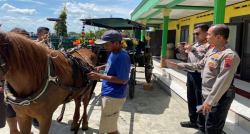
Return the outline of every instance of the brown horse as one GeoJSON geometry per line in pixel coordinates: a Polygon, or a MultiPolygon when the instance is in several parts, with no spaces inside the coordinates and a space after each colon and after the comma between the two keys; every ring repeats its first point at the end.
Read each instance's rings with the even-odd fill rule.
{"type": "MultiPolygon", "coordinates": [[[[0,78],[5,77],[6,79],[13,88],[16,94],[15,95],[16,98],[25,98],[39,91],[46,75],[48,75],[49,56],[53,56],[52,61],[54,68],[54,76],[58,76],[60,79],[60,83],[66,86],[73,86],[74,84],[72,76],[73,75],[73,71],[64,55],[57,51],[51,52],[55,50],[48,50],[42,45],[37,44],[31,40],[27,39],[21,35],[14,33],[10,32],[6,32],[0,31],[0,53],[1,57],[6,64],[6,68],[8,72],[6,76],[4,73],[4,68],[0,69],[0,78]]],[[[60,88],[57,84],[53,83],[47,95],[43,97],[40,101],[28,106],[20,106],[11,104],[16,112],[17,114],[17,118],[21,134],[28,134],[31,130],[31,122],[32,118],[36,118],[38,120],[40,129],[40,134],[48,134],[51,124],[52,117],[53,113],[57,108],[65,100],[68,95],[70,91],[60,88]]],[[[73,92],[73,94],[68,100],[75,99],[75,111],[71,128],[73,131],[76,127],[80,116],[80,110],[81,100],[83,93],[87,88],[91,88],[91,86],[87,86],[84,88],[73,92]]],[[[84,95],[83,99],[84,107],[83,120],[82,125],[82,129],[88,129],[87,112],[87,107],[90,95],[90,89],[84,95]]],[[[86,49],[81,49],[77,51],[86,58],[86,60],[91,64],[95,66],[97,62],[97,58],[95,54],[90,51],[86,49]]],[[[86,81],[78,67],[78,77],[75,82],[75,87],[80,87],[86,81]]],[[[79,57],[85,61],[79,54],[73,53],[74,56],[79,57]]]]}

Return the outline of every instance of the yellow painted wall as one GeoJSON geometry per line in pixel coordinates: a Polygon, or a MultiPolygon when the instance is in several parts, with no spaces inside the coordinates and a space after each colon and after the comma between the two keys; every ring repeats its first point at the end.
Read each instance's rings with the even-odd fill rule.
{"type": "MultiPolygon", "coordinates": [[[[175,44],[176,46],[179,41],[180,43],[180,34],[181,26],[189,25],[189,36],[188,43],[193,43],[193,34],[194,24],[202,23],[206,22],[210,22],[213,21],[213,12],[215,11],[209,11],[204,13],[203,13],[185,18],[181,19],[177,21],[175,21],[169,22],[168,29],[171,30],[176,30],[176,44],[175,44]],[[177,24],[179,24],[179,31],[176,27],[177,24]],[[199,17],[199,18],[196,17],[200,16],[199,17]]],[[[250,15],[250,1],[247,1],[245,2],[233,5],[226,7],[225,14],[225,23],[229,23],[231,17],[234,17],[246,15],[250,15]],[[243,5],[247,5],[247,7],[236,9],[234,8],[237,7],[242,7],[243,5]]],[[[160,29],[163,29],[163,24],[161,24],[160,27],[160,29]]]]}

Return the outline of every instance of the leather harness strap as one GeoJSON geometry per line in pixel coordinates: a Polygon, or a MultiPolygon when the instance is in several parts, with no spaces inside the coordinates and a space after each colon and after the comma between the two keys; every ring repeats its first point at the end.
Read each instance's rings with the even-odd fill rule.
{"type": "Polygon", "coordinates": [[[8,104],[12,104],[22,106],[28,106],[33,104],[39,101],[48,94],[49,91],[51,87],[54,82],[55,81],[56,81],[55,77],[50,77],[53,76],[54,76],[53,65],[51,59],[52,58],[49,58],[48,69],[47,75],[45,76],[41,87],[42,87],[38,92],[33,94],[30,96],[26,98],[19,99],[14,96],[11,91],[12,90],[7,87],[9,87],[7,82],[6,80],[4,86],[5,102],[8,104]]]}

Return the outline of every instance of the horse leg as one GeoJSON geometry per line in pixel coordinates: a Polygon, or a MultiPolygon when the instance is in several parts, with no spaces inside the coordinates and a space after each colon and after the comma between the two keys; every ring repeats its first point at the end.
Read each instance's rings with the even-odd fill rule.
{"type": "Polygon", "coordinates": [[[87,121],[88,117],[87,112],[87,108],[89,101],[89,97],[91,97],[90,94],[90,90],[86,92],[83,98],[84,109],[83,116],[82,126],[82,130],[88,130],[88,119],[87,121]]]}
{"type": "Polygon", "coordinates": [[[17,113],[17,119],[20,130],[20,134],[29,134],[31,130],[31,124],[32,118],[31,117],[27,115],[23,116],[24,115],[18,115],[17,113]]]}
{"type": "Polygon", "coordinates": [[[71,124],[71,129],[69,130],[74,131],[75,131],[76,128],[78,124],[78,121],[80,117],[80,108],[82,95],[78,96],[80,97],[75,98],[75,110],[72,123],[71,124]]]}
{"type": "Polygon", "coordinates": [[[52,114],[53,114],[52,112],[50,116],[49,112],[47,116],[43,116],[42,118],[37,118],[38,122],[39,122],[39,126],[40,132],[39,134],[48,134],[49,133],[50,125],[51,127],[52,118],[52,114]]]}

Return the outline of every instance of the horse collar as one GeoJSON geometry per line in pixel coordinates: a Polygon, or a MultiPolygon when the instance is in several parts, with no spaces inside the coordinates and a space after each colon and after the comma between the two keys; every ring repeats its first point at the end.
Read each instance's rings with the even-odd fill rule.
{"type": "Polygon", "coordinates": [[[53,64],[51,60],[51,58],[49,58],[48,68],[48,72],[44,78],[43,82],[41,87],[39,91],[38,89],[38,92],[33,94],[28,97],[23,99],[19,99],[14,96],[13,95],[7,85],[7,82],[5,82],[4,90],[5,100],[4,98],[5,103],[10,104],[12,104],[20,106],[28,106],[33,104],[37,102],[47,95],[53,83],[57,81],[57,77],[51,77],[54,76],[53,64]]]}

